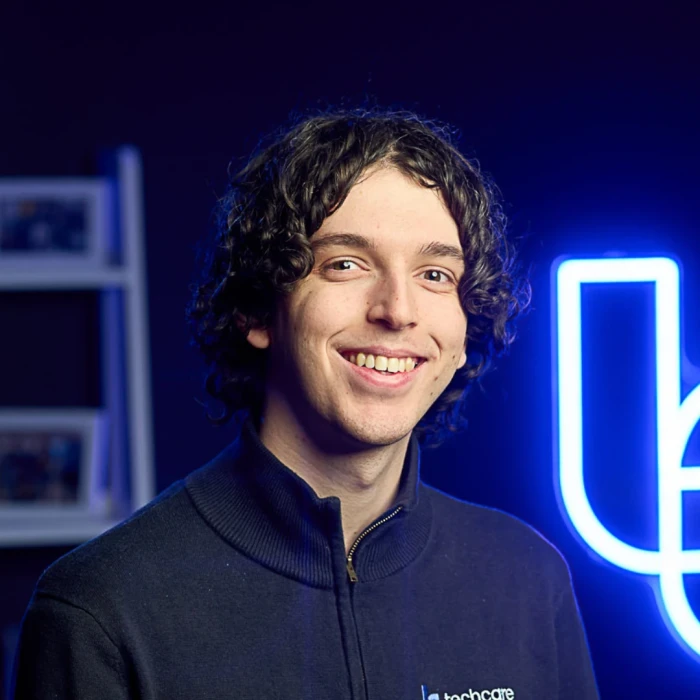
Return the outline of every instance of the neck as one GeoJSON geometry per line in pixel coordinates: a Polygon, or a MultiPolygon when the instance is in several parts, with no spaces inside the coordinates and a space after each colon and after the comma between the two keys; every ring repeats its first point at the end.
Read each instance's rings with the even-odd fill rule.
{"type": "Polygon", "coordinates": [[[369,445],[338,448],[339,441],[328,440],[325,444],[311,438],[300,424],[288,425],[286,421],[275,419],[274,411],[266,410],[260,429],[260,438],[265,447],[290,469],[307,482],[319,497],[335,496],[341,500],[341,515],[346,553],[360,534],[381,515],[391,508],[395,501],[411,433],[392,444],[379,446],[369,445]]]}

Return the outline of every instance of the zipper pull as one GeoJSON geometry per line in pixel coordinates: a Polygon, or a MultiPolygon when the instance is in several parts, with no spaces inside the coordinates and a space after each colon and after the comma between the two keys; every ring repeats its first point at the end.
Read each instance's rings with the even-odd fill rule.
{"type": "Polygon", "coordinates": [[[349,578],[351,583],[357,583],[359,580],[356,573],[352,563],[352,557],[348,556],[346,565],[349,578]]]}

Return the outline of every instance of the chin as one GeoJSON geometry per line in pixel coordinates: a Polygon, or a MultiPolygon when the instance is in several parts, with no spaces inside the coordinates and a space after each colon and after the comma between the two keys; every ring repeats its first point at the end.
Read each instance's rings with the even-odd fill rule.
{"type": "Polygon", "coordinates": [[[336,425],[339,430],[355,441],[367,446],[387,446],[400,441],[410,434],[417,423],[404,418],[403,420],[390,419],[384,420],[370,420],[366,417],[354,420],[341,420],[336,425]]]}

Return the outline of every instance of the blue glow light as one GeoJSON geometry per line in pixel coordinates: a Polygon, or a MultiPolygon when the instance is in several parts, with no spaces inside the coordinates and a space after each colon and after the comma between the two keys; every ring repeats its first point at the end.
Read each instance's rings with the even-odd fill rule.
{"type": "Polygon", "coordinates": [[[682,466],[682,459],[693,429],[700,418],[700,384],[681,403],[679,269],[671,258],[617,258],[565,260],[556,268],[556,338],[559,481],[563,503],[572,524],[587,544],[601,556],[617,566],[638,573],[659,576],[662,611],[681,639],[700,656],[700,621],[689,603],[683,580],[683,575],[700,573],[700,549],[684,549],[682,536],[683,492],[700,490],[700,466],[682,466]],[[657,455],[659,550],[648,550],[629,545],[612,534],[601,522],[594,512],[585,489],[583,431],[581,286],[585,284],[608,283],[650,283],[654,283],[654,308],[657,427],[657,455]]]}

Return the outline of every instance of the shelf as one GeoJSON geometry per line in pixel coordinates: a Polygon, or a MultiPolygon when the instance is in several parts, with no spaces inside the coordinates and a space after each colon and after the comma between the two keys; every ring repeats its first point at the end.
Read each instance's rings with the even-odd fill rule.
{"type": "Polygon", "coordinates": [[[100,289],[111,287],[125,287],[132,283],[132,275],[124,270],[107,267],[100,269],[72,269],[68,266],[64,269],[52,269],[50,273],[41,270],[31,269],[22,270],[19,265],[16,269],[0,269],[0,290],[20,290],[33,291],[48,290],[52,291],[58,290],[100,289]]]}
{"type": "MultiPolygon", "coordinates": [[[[86,448],[86,454],[92,455],[89,465],[81,470],[78,510],[55,512],[47,501],[41,513],[23,505],[21,513],[0,504],[0,547],[18,547],[72,545],[91,539],[117,524],[121,518],[145,505],[155,494],[149,332],[141,160],[136,148],[124,145],[104,161],[105,173],[103,177],[0,180],[0,193],[11,201],[84,202],[84,246],[56,252],[32,249],[26,242],[43,241],[47,231],[17,228],[16,241],[0,258],[0,291],[42,292],[92,290],[99,292],[100,320],[94,331],[100,334],[102,402],[100,409],[110,434],[95,444],[105,445],[106,456],[86,448]],[[108,475],[110,509],[86,508],[92,502],[82,485],[93,483],[104,470],[108,475]]],[[[44,417],[28,424],[37,433],[34,445],[46,439],[49,413],[72,415],[75,407],[51,407],[50,411],[39,406],[31,408],[44,417]]],[[[3,411],[24,416],[27,410],[3,405],[3,411]]],[[[68,426],[88,445],[88,433],[68,426]]],[[[23,425],[11,427],[15,433],[29,430],[23,425]]],[[[43,465],[46,461],[41,453],[34,461],[43,465]]]]}
{"type": "Polygon", "coordinates": [[[96,537],[117,524],[120,520],[103,519],[84,516],[63,516],[59,519],[44,518],[34,521],[29,521],[25,518],[14,521],[4,517],[0,523],[0,547],[51,546],[76,545],[96,537]]]}

